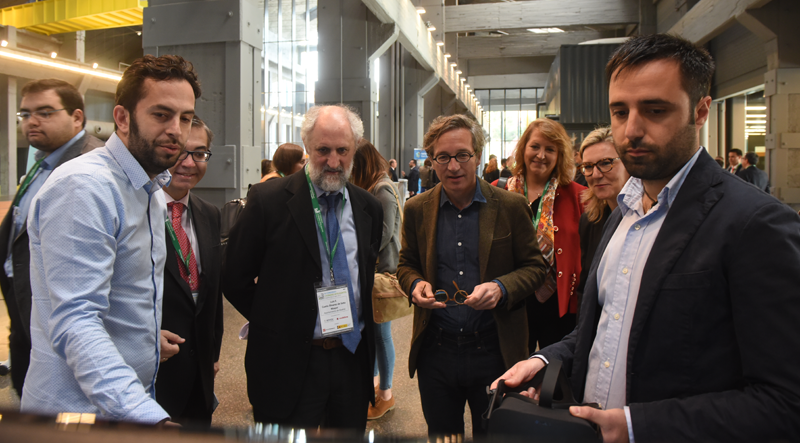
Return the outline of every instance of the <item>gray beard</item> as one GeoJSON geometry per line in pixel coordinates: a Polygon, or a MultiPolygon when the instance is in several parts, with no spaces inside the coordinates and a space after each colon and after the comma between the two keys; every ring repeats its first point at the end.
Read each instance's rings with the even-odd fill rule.
{"type": "Polygon", "coordinates": [[[347,170],[330,168],[326,165],[320,170],[312,163],[308,163],[309,175],[313,184],[326,192],[334,192],[343,189],[350,177],[353,169],[354,162],[351,162],[347,170]],[[324,174],[327,171],[333,171],[344,172],[336,177],[329,177],[324,174]]]}

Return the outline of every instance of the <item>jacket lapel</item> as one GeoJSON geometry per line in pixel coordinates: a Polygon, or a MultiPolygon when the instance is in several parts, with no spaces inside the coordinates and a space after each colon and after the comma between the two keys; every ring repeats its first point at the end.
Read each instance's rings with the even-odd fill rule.
{"type": "Polygon", "coordinates": [[[287,204],[288,211],[298,228],[309,253],[320,272],[322,271],[320,254],[317,239],[317,233],[315,224],[312,204],[308,185],[303,170],[292,175],[284,189],[293,196],[287,200],[287,204]]]}
{"type": "Polygon", "coordinates": [[[425,234],[423,238],[424,244],[419,245],[419,251],[425,251],[425,263],[421,264],[426,273],[425,277],[431,285],[436,285],[436,270],[437,266],[436,251],[436,236],[438,224],[438,215],[441,199],[442,185],[438,184],[432,190],[422,194],[418,198],[425,198],[422,207],[422,224],[425,234]]]}
{"type": "Polygon", "coordinates": [[[187,282],[183,278],[180,272],[179,266],[180,266],[176,251],[171,241],[168,238],[166,242],[167,252],[166,264],[165,266],[167,270],[178,284],[194,306],[191,294],[191,290],[187,282]]]}
{"type": "Polygon", "coordinates": [[[481,282],[485,281],[485,276],[491,249],[498,212],[498,200],[494,196],[494,191],[488,183],[483,180],[477,180],[477,185],[481,187],[481,191],[487,201],[487,204],[481,205],[479,213],[479,254],[480,276],[481,282]]]}

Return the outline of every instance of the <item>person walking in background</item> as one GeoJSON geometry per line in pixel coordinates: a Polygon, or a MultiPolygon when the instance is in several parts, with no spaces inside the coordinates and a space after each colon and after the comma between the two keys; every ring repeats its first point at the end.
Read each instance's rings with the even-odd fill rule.
{"type": "Polygon", "coordinates": [[[419,168],[420,178],[420,194],[432,188],[433,186],[433,175],[434,173],[430,159],[426,158],[423,163],[423,166],[419,168]]]}
{"type": "Polygon", "coordinates": [[[392,181],[394,182],[398,182],[398,177],[396,169],[397,167],[397,162],[394,158],[389,160],[390,172],[390,176],[392,181]]]}
{"type": "MultiPolygon", "coordinates": [[[[350,181],[357,186],[368,191],[380,201],[383,211],[383,227],[376,269],[376,273],[396,274],[400,248],[400,233],[402,218],[399,206],[399,199],[393,183],[388,175],[389,165],[370,142],[362,138],[359,143],[353,161],[353,172],[350,181]]],[[[367,420],[380,418],[395,407],[395,399],[391,391],[395,361],[395,351],[391,331],[391,321],[375,325],[376,357],[376,365],[374,373],[376,389],[374,406],[369,406],[367,420]]]]}
{"type": "Polygon", "coordinates": [[[770,192],[769,183],[769,179],[767,173],[756,166],[758,159],[758,155],[754,152],[747,152],[742,158],[741,169],[735,174],[741,179],[768,193],[770,192]]]}
{"type": "Polygon", "coordinates": [[[305,154],[303,148],[298,145],[290,143],[284,143],[278,147],[273,157],[272,164],[272,171],[261,178],[262,183],[272,179],[288,176],[300,171],[306,163],[305,154]]]}
{"type": "Polygon", "coordinates": [[[536,297],[527,300],[529,339],[531,349],[535,349],[537,344],[541,348],[558,341],[574,329],[578,304],[576,290],[581,269],[580,250],[579,221],[584,209],[580,196],[585,187],[573,182],[575,164],[572,152],[572,141],[561,124],[550,119],[540,118],[531,122],[524,132],[516,147],[514,176],[508,180],[507,190],[526,196],[534,216],[532,221],[538,232],[539,247],[548,265],[548,273],[544,284],[536,290],[536,297]]]}
{"type": "Polygon", "coordinates": [[[267,159],[262,159],[261,164],[261,176],[262,178],[269,173],[272,172],[272,161],[267,159]]]}
{"type": "Polygon", "coordinates": [[[417,194],[419,190],[419,180],[420,176],[419,171],[416,160],[409,160],[409,167],[410,169],[408,174],[403,173],[407,179],[408,183],[409,198],[410,198],[417,194]]]}
{"type": "Polygon", "coordinates": [[[485,170],[484,169],[483,179],[488,182],[491,183],[500,178],[500,172],[498,168],[497,156],[491,155],[488,164],[485,170]]]}
{"type": "Polygon", "coordinates": [[[513,174],[511,170],[507,165],[508,159],[504,157],[501,161],[502,171],[501,169],[500,176],[501,178],[505,178],[503,177],[509,178],[513,176],[513,174]]]}
{"type": "Polygon", "coordinates": [[[738,174],[742,168],[741,160],[743,155],[742,150],[734,148],[728,152],[729,166],[726,170],[734,175],[738,175],[738,174]]]}

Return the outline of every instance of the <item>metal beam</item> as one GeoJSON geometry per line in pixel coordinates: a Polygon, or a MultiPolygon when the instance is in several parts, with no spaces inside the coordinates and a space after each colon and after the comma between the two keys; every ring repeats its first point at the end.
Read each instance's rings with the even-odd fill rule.
{"type": "Polygon", "coordinates": [[[477,4],[445,7],[446,32],[464,32],[486,30],[519,29],[548,27],[605,25],[616,24],[639,23],[639,7],[638,0],[571,0],[567,3],[563,0],[539,0],[522,2],[477,4]]]}
{"type": "Polygon", "coordinates": [[[142,21],[143,8],[147,7],[147,0],[90,1],[82,0],[47,0],[10,7],[0,10],[0,24],[27,30],[47,35],[60,33],[141,25],[142,21]],[[122,11],[125,14],[115,14],[122,11]]]}
{"type": "Polygon", "coordinates": [[[701,0],[674,25],[670,29],[667,33],[678,35],[695,43],[702,44],[707,42],[722,32],[736,20],[737,16],[744,13],[749,9],[756,9],[768,3],[771,0],[701,0]]]}
{"type": "Polygon", "coordinates": [[[537,56],[554,56],[561,45],[573,45],[588,41],[615,36],[613,32],[580,31],[562,33],[518,35],[494,36],[477,36],[459,37],[458,57],[461,59],[537,56]]]}

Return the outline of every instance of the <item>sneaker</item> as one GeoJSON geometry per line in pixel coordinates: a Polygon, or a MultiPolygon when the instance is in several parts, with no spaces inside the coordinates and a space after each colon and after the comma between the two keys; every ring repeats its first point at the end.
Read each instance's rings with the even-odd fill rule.
{"type": "Polygon", "coordinates": [[[372,420],[377,419],[383,416],[390,410],[394,409],[395,405],[395,400],[393,396],[388,400],[384,400],[378,397],[376,400],[375,406],[369,406],[368,411],[368,420],[372,420]]]}

